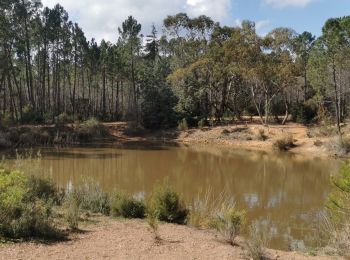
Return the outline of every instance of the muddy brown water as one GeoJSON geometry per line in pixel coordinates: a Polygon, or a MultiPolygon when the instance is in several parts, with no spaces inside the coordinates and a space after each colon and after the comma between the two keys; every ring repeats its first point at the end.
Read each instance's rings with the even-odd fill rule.
{"type": "Polygon", "coordinates": [[[117,148],[110,146],[98,146],[59,148],[46,148],[41,150],[42,156],[41,165],[59,186],[69,189],[87,177],[97,180],[106,191],[121,189],[137,196],[144,196],[151,191],[155,184],[162,181],[166,178],[181,195],[187,204],[191,204],[197,198],[203,198],[207,190],[211,190],[213,196],[219,196],[223,192],[235,200],[237,207],[245,209],[247,213],[248,223],[255,221],[267,226],[272,239],[269,246],[278,249],[304,248],[313,245],[313,240],[318,221],[323,212],[325,200],[331,190],[330,175],[337,173],[340,164],[338,160],[319,158],[310,158],[300,155],[294,155],[289,153],[275,154],[260,152],[245,151],[237,149],[206,146],[160,146],[140,144],[134,144],[117,148]]]}

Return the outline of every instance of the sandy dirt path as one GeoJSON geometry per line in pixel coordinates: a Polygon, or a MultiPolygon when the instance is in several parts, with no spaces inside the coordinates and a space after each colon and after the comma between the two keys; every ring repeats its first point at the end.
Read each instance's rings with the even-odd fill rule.
{"type": "MultiPolygon", "coordinates": [[[[200,230],[184,226],[168,224],[161,224],[159,228],[159,233],[162,240],[158,244],[155,240],[153,234],[145,221],[137,220],[112,220],[104,217],[99,219],[97,224],[85,224],[81,226],[82,232],[70,236],[70,240],[68,241],[51,244],[44,244],[32,242],[0,245],[0,259],[8,260],[15,259],[128,259],[179,259],[183,260],[188,259],[249,259],[246,251],[240,247],[233,247],[220,240],[220,237],[214,231],[206,230],[200,230]]],[[[308,256],[293,252],[284,252],[272,250],[268,250],[267,255],[269,259],[321,259],[320,257],[313,258],[308,256]]],[[[324,256],[322,259],[331,259],[324,256]]]]}

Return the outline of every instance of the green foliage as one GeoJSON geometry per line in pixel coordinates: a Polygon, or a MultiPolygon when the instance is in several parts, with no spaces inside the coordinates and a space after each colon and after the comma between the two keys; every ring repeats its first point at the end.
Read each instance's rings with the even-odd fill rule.
{"type": "Polygon", "coordinates": [[[327,216],[324,222],[323,228],[326,230],[326,234],[328,239],[328,247],[337,254],[341,255],[345,257],[350,257],[350,239],[349,241],[350,233],[350,166],[348,163],[344,163],[342,166],[338,175],[332,176],[332,182],[334,189],[332,193],[328,197],[326,205],[329,211],[329,217],[327,216]]]}
{"type": "Polygon", "coordinates": [[[159,222],[155,213],[156,212],[151,212],[147,213],[147,222],[151,229],[154,235],[154,239],[157,241],[159,241],[161,239],[159,234],[158,232],[159,222]]]}
{"type": "Polygon", "coordinates": [[[64,125],[69,123],[73,123],[74,122],[74,118],[66,113],[67,112],[64,112],[60,114],[55,118],[55,123],[58,125],[64,125]]]}
{"type": "Polygon", "coordinates": [[[0,236],[8,238],[28,238],[32,237],[43,238],[57,238],[60,234],[53,224],[53,203],[56,198],[56,189],[48,182],[34,178],[36,177],[29,177],[18,171],[11,171],[1,168],[0,171],[0,236]]]}
{"type": "Polygon", "coordinates": [[[145,216],[146,207],[143,201],[138,200],[134,198],[124,194],[114,194],[114,195],[111,200],[111,212],[112,216],[128,218],[144,218],[145,216]]]}
{"type": "Polygon", "coordinates": [[[143,92],[143,100],[141,104],[142,118],[142,124],[145,128],[154,130],[159,129],[170,128],[176,126],[177,119],[177,115],[174,110],[175,105],[177,100],[171,90],[168,86],[154,86],[144,86],[145,88],[143,92]]]}
{"type": "Polygon", "coordinates": [[[178,124],[178,130],[180,131],[184,131],[188,130],[188,126],[186,118],[183,118],[178,124]]]}
{"type": "Polygon", "coordinates": [[[38,112],[34,110],[31,106],[26,106],[23,108],[22,117],[22,123],[31,124],[37,124],[44,123],[44,119],[42,115],[38,112]]]}
{"type": "Polygon", "coordinates": [[[217,214],[216,218],[213,223],[214,227],[220,232],[228,243],[232,245],[235,245],[235,241],[236,237],[240,234],[243,224],[244,226],[246,213],[245,211],[238,210],[233,207],[228,207],[225,205],[223,205],[222,208],[217,214]]]}
{"type": "Polygon", "coordinates": [[[334,216],[338,218],[345,218],[350,217],[350,168],[349,164],[343,164],[340,170],[339,175],[332,177],[332,182],[336,190],[329,196],[327,205],[332,211],[334,216]]]}
{"type": "Polygon", "coordinates": [[[308,101],[308,102],[301,104],[300,105],[295,107],[295,108],[292,112],[292,116],[295,122],[305,124],[311,123],[315,118],[317,115],[317,109],[318,109],[315,103],[311,100],[308,101]]]}
{"type": "Polygon", "coordinates": [[[64,196],[63,206],[63,210],[64,218],[68,225],[72,230],[76,230],[78,229],[80,216],[81,211],[79,203],[74,193],[67,193],[65,197],[64,196]]]}
{"type": "Polygon", "coordinates": [[[81,124],[79,125],[77,130],[79,137],[80,140],[88,141],[92,139],[104,138],[108,136],[109,135],[108,131],[105,126],[101,123],[95,118],[91,118],[91,119],[85,121],[81,124]]]}
{"type": "Polygon", "coordinates": [[[151,195],[149,200],[147,204],[147,214],[154,214],[159,220],[172,223],[182,224],[186,223],[187,216],[189,212],[188,210],[184,205],[179,196],[166,181],[161,185],[157,185],[151,195]]]}
{"type": "Polygon", "coordinates": [[[74,188],[71,192],[72,200],[75,200],[78,206],[81,210],[85,210],[94,213],[101,213],[109,216],[110,210],[110,199],[107,193],[104,192],[98,183],[97,183],[91,179],[85,179],[83,183],[74,188]]]}

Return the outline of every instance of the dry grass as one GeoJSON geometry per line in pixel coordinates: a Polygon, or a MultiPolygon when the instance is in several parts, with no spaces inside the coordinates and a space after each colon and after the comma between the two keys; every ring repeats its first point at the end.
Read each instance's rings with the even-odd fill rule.
{"type": "Polygon", "coordinates": [[[253,222],[249,227],[249,231],[247,240],[246,241],[246,246],[250,257],[254,260],[260,260],[264,259],[265,252],[265,248],[267,247],[269,242],[271,239],[270,233],[267,227],[257,222],[253,222]]]}
{"type": "Polygon", "coordinates": [[[235,206],[234,200],[224,192],[221,192],[218,197],[214,195],[211,188],[209,188],[204,192],[200,192],[194,200],[190,208],[190,213],[188,219],[188,225],[201,228],[207,228],[213,226],[213,220],[217,214],[221,209],[220,207],[223,205],[227,205],[231,207],[235,206]]]}
{"type": "Polygon", "coordinates": [[[292,134],[285,134],[284,136],[274,141],[273,146],[276,150],[281,151],[286,151],[294,147],[294,139],[292,134]]]}

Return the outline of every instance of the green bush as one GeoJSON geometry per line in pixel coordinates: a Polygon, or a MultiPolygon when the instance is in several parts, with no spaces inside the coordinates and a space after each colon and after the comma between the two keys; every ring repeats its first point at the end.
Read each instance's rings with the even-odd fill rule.
{"type": "Polygon", "coordinates": [[[97,138],[104,138],[108,136],[108,131],[104,125],[100,123],[97,119],[93,118],[92,118],[88,120],[79,125],[78,130],[79,139],[82,140],[86,141],[97,138]]]}
{"type": "Polygon", "coordinates": [[[28,238],[32,237],[43,238],[58,238],[60,233],[53,224],[53,202],[56,196],[55,188],[49,184],[49,182],[38,180],[34,177],[29,177],[18,171],[11,171],[1,168],[0,171],[0,236],[7,238],[28,238]]]}
{"type": "Polygon", "coordinates": [[[186,118],[184,118],[179,122],[178,126],[178,130],[180,131],[184,131],[188,130],[188,126],[186,118]]]}
{"type": "Polygon", "coordinates": [[[60,114],[55,118],[55,123],[59,125],[64,125],[69,123],[73,123],[74,122],[74,118],[66,113],[67,112],[64,112],[60,114]]]}
{"type": "Polygon", "coordinates": [[[74,195],[74,193],[68,193],[64,198],[63,206],[64,212],[64,218],[68,225],[72,230],[76,230],[78,229],[80,214],[80,208],[79,203],[74,195]]]}
{"type": "Polygon", "coordinates": [[[235,238],[240,234],[241,230],[242,227],[245,221],[245,215],[246,215],[245,211],[241,211],[236,209],[233,207],[223,207],[221,211],[217,213],[217,217],[213,223],[214,227],[220,232],[228,243],[232,245],[235,245],[235,238]]]}
{"type": "Polygon", "coordinates": [[[103,191],[99,184],[94,181],[90,179],[86,179],[81,185],[79,185],[71,192],[72,200],[74,199],[79,207],[83,210],[89,211],[93,213],[101,213],[109,216],[110,210],[110,200],[108,194],[103,191]]]}
{"type": "Polygon", "coordinates": [[[350,164],[343,164],[340,170],[340,174],[332,177],[332,181],[334,188],[333,192],[329,195],[328,200],[326,205],[329,210],[329,214],[330,216],[325,223],[324,227],[327,232],[328,242],[328,247],[337,254],[341,255],[345,257],[350,257],[350,189],[350,164]]]}
{"type": "Polygon", "coordinates": [[[145,217],[145,213],[146,207],[143,201],[137,200],[132,197],[125,195],[123,195],[115,194],[111,200],[111,213],[112,215],[117,217],[132,218],[143,218],[145,217]]]}
{"type": "Polygon", "coordinates": [[[157,185],[152,194],[148,202],[147,208],[148,214],[155,214],[159,220],[167,222],[181,224],[185,224],[187,216],[189,212],[187,208],[184,205],[179,196],[172,188],[169,184],[165,183],[162,185],[157,185]]]}
{"type": "Polygon", "coordinates": [[[44,123],[44,118],[39,112],[35,111],[32,107],[28,106],[26,106],[23,108],[22,115],[22,123],[29,124],[37,124],[44,123]]]}
{"type": "Polygon", "coordinates": [[[159,225],[158,220],[156,214],[152,213],[148,213],[147,216],[147,222],[153,233],[155,241],[158,242],[161,240],[158,230],[159,225]]]}
{"type": "Polygon", "coordinates": [[[38,198],[45,201],[53,200],[54,202],[58,204],[59,200],[60,200],[58,191],[54,184],[51,180],[45,179],[40,178],[32,176],[28,176],[27,184],[30,188],[27,195],[28,196],[32,198],[38,198]]]}
{"type": "Polygon", "coordinates": [[[340,174],[332,177],[332,182],[335,189],[329,196],[327,205],[329,209],[331,209],[333,213],[333,216],[337,216],[337,219],[345,219],[350,217],[350,164],[343,164],[340,171],[340,174]]]}
{"type": "Polygon", "coordinates": [[[292,116],[295,122],[299,123],[306,124],[310,123],[317,115],[317,105],[313,100],[309,100],[302,104],[298,105],[293,111],[292,109],[292,116]]]}

